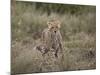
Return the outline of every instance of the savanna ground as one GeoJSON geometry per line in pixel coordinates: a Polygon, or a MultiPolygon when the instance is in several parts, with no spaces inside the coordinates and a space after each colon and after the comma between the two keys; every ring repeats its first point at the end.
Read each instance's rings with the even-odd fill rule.
{"type": "Polygon", "coordinates": [[[18,2],[18,1],[14,4],[12,4],[11,10],[12,8],[11,25],[12,40],[11,43],[11,72],[12,74],[27,73],[36,73],[43,72],[62,71],[83,70],[96,69],[96,6],[89,6],[77,5],[59,4],[42,3],[24,2],[18,2]],[[43,57],[39,51],[35,50],[34,46],[38,43],[41,36],[41,31],[42,33],[43,29],[47,27],[47,23],[46,25],[48,18],[54,17],[52,16],[55,16],[60,19],[61,23],[61,29],[60,29],[63,39],[63,43],[64,47],[63,51],[64,55],[64,58],[62,62],[59,62],[62,60],[55,59],[51,52],[49,55],[44,58],[43,57]],[[63,62],[63,66],[62,64],[63,62]]]}

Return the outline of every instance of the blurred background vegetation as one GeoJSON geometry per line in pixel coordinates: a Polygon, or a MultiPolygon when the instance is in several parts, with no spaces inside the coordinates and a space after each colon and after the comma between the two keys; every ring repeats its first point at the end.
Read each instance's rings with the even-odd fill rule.
{"type": "Polygon", "coordinates": [[[41,37],[41,33],[43,30],[43,29],[47,27],[47,22],[49,18],[56,17],[61,21],[61,33],[63,38],[64,50],[64,56],[66,59],[64,60],[65,64],[64,66],[64,70],[70,70],[89,69],[94,69],[95,67],[95,59],[96,41],[96,6],[81,5],[67,4],[48,3],[34,2],[26,2],[16,1],[16,3],[12,3],[11,8],[12,13],[11,16],[11,24],[12,42],[12,68],[13,72],[23,73],[28,72],[32,72],[36,70],[36,72],[40,70],[36,68],[39,63],[34,62],[34,64],[38,64],[32,67],[32,65],[30,66],[26,65],[29,63],[33,63],[33,58],[32,59],[29,57],[33,57],[32,51],[28,54],[28,51],[33,49],[34,46],[36,41],[37,40],[41,37]],[[28,59],[25,60],[24,57],[28,59]],[[26,71],[25,69],[26,67],[26,71]],[[24,61],[26,62],[23,62],[24,61]]]}
{"type": "Polygon", "coordinates": [[[22,38],[26,36],[28,36],[35,35],[32,37],[36,39],[40,38],[40,32],[45,28],[43,27],[47,27],[47,23],[46,25],[48,19],[52,16],[56,16],[60,19],[62,23],[61,26],[62,26],[61,29],[62,34],[65,39],[65,40],[69,40],[69,36],[67,35],[76,34],[74,33],[84,32],[88,34],[95,34],[96,30],[96,14],[95,16],[96,12],[96,7],[94,6],[74,5],[66,4],[68,5],[64,4],[45,3],[33,2],[18,2],[17,0],[15,7],[15,12],[14,16],[12,13],[12,39],[15,39],[20,40],[20,38],[22,38]]]}

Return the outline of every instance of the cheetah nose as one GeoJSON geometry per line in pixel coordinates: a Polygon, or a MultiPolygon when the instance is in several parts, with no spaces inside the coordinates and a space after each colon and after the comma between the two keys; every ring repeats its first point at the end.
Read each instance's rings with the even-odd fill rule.
{"type": "Polygon", "coordinates": [[[54,31],[55,33],[57,32],[55,31],[54,31]]]}

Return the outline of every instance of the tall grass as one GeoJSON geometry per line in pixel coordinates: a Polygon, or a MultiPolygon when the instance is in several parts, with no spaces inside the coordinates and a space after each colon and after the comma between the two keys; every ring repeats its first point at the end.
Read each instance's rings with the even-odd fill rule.
{"type": "MultiPolygon", "coordinates": [[[[38,37],[35,38],[41,37],[39,36],[41,31],[46,27],[47,27],[47,23],[46,25],[48,19],[51,17],[55,16],[60,19],[62,23],[61,25],[62,25],[61,29],[63,37],[67,37],[67,34],[71,33],[70,34],[82,32],[85,32],[90,34],[95,33],[96,26],[95,25],[96,23],[95,18],[96,20],[95,9],[93,6],[90,7],[92,8],[88,7],[89,6],[85,7],[83,5],[84,9],[83,10],[85,11],[81,12],[81,16],[79,13],[78,15],[76,14],[77,12],[73,15],[70,13],[65,13],[61,14],[51,11],[51,14],[48,16],[46,11],[43,12],[42,9],[35,9],[36,7],[34,3],[33,4],[31,3],[27,4],[29,3],[22,2],[24,3],[19,2],[17,3],[16,4],[16,15],[12,15],[12,33],[15,33],[12,36],[13,39],[17,37],[17,35],[21,37],[20,35],[24,36],[22,38],[25,36],[21,34],[25,34],[26,36],[30,34],[30,35],[34,34],[33,35],[38,37]],[[86,11],[87,8],[91,8],[89,10],[91,10],[91,11],[87,12],[88,10],[86,11]],[[94,8],[94,11],[92,11],[93,10],[94,8]]],[[[71,6],[75,7],[72,5],[65,5],[67,6],[71,6]]],[[[68,12],[72,10],[71,9],[69,10],[68,11],[68,12]]],[[[60,7],[59,10],[61,10],[60,7]]],[[[80,7],[82,7],[81,5],[80,7]]],[[[78,6],[77,8],[79,8],[78,6]]],[[[80,11],[82,11],[81,9],[80,11]]]]}

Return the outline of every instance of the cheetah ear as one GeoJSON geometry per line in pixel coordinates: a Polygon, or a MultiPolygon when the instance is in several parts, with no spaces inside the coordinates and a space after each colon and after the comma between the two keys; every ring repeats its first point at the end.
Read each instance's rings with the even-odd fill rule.
{"type": "Polygon", "coordinates": [[[60,24],[58,24],[58,28],[61,28],[60,24]]]}
{"type": "Polygon", "coordinates": [[[51,23],[49,22],[47,22],[48,27],[50,30],[51,26],[51,23]]]}
{"type": "Polygon", "coordinates": [[[61,22],[59,20],[58,22],[58,28],[62,27],[61,26],[61,22]]]}
{"type": "Polygon", "coordinates": [[[50,25],[50,22],[47,22],[47,25],[50,25]]]}

